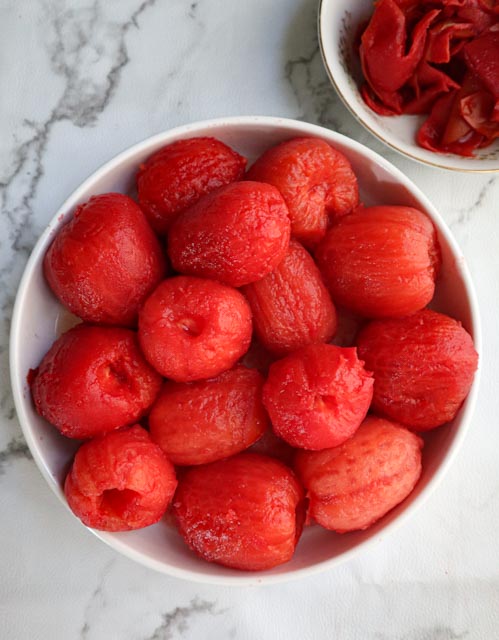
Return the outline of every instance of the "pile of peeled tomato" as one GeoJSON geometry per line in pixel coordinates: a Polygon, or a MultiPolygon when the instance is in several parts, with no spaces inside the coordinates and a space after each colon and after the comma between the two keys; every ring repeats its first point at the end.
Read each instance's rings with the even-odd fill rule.
{"type": "Polygon", "coordinates": [[[370,21],[361,36],[359,51],[365,83],[360,91],[367,105],[380,115],[423,114],[429,115],[416,134],[417,144],[432,151],[472,157],[474,150],[490,145],[499,135],[499,3],[495,0],[379,0],[370,21]]]}
{"type": "Polygon", "coordinates": [[[266,150],[246,172],[246,158],[214,138],[190,138],[163,147],[146,160],[137,172],[137,201],[119,193],[98,194],[77,208],[72,219],[60,229],[44,257],[44,274],[55,296],[82,321],[57,339],[29,377],[35,409],[64,436],[82,441],[66,476],[64,490],[70,509],[87,526],[106,531],[135,530],[154,524],[170,509],[178,530],[187,545],[201,558],[240,570],[265,570],[291,560],[306,521],[341,534],[366,529],[403,501],[417,485],[423,466],[421,434],[453,420],[472,385],[477,359],[471,336],[457,320],[426,308],[434,297],[441,259],[436,229],[424,212],[405,206],[384,205],[364,207],[359,200],[357,177],[345,155],[318,138],[293,138],[266,150]]]}

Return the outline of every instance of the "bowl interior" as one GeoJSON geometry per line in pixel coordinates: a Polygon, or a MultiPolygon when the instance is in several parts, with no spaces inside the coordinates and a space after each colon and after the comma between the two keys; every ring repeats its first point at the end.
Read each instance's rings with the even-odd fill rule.
{"type": "Polygon", "coordinates": [[[363,101],[359,89],[363,82],[359,59],[354,45],[361,27],[367,23],[374,10],[374,0],[321,0],[318,19],[319,39],[323,60],[329,76],[339,95],[356,118],[373,134],[390,146],[414,159],[430,165],[453,170],[482,172],[491,171],[499,171],[499,139],[486,148],[477,150],[475,156],[467,158],[451,154],[435,153],[416,145],[415,135],[426,116],[406,115],[393,117],[381,116],[372,111],[363,101]]]}
{"type": "MultiPolygon", "coordinates": [[[[61,485],[77,444],[63,437],[35,412],[26,380],[29,370],[36,367],[53,342],[72,320],[48,288],[42,273],[43,256],[57,230],[72,217],[75,206],[93,195],[110,191],[131,192],[138,165],[156,149],[177,139],[199,135],[213,135],[252,160],[272,144],[299,135],[311,135],[324,138],[348,157],[359,180],[362,201],[368,204],[402,204],[415,206],[427,212],[437,226],[443,254],[443,266],[434,307],[459,319],[474,336],[478,351],[480,338],[473,292],[463,257],[444,224],[429,202],[404,175],[378,155],[345,137],[312,125],[270,118],[240,118],[183,127],[152,138],[125,152],[97,171],[66,201],[40,239],[32,254],[21,283],[15,307],[11,339],[11,368],[13,389],[19,417],[25,436],[37,463],[50,486],[66,505],[61,485]]],[[[247,574],[200,561],[188,550],[173,527],[165,520],[154,526],[136,532],[118,533],[96,533],[101,539],[137,561],[170,574],[206,582],[253,583],[278,581],[320,569],[345,559],[369,541],[379,539],[381,532],[413,508],[441,474],[462,437],[472,408],[478,380],[455,421],[428,436],[424,454],[424,470],[421,480],[409,498],[368,531],[339,536],[315,526],[306,528],[292,562],[264,573],[247,574]]]]}

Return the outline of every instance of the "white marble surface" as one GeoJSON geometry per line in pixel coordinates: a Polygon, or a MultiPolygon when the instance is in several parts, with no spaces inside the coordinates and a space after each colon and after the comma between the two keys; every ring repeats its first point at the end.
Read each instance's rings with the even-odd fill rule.
{"type": "Polygon", "coordinates": [[[355,123],[332,92],[321,64],[315,33],[316,1],[305,0],[63,0],[0,0],[0,222],[1,386],[0,461],[0,638],[8,640],[122,639],[126,640],[326,638],[373,640],[446,640],[499,639],[499,430],[497,420],[497,381],[499,374],[499,177],[440,172],[422,167],[385,149],[355,123]],[[17,284],[33,243],[64,198],[100,164],[138,140],[175,125],[216,116],[243,114],[279,115],[303,119],[333,128],[378,150],[409,175],[435,203],[455,233],[468,259],[482,309],[485,348],[480,396],[471,431],[449,475],[419,513],[380,545],[336,570],[290,584],[250,589],[201,586],[159,575],[120,556],[97,540],[61,507],[36,468],[23,441],[9,389],[7,352],[9,321],[17,284]]]}

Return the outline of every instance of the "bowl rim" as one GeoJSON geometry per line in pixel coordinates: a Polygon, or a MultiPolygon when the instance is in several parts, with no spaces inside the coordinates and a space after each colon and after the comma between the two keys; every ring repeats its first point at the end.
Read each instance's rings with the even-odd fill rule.
{"type": "Polygon", "coordinates": [[[322,19],[323,7],[332,0],[319,0],[317,19],[318,43],[322,61],[329,79],[339,97],[350,112],[363,127],[379,140],[392,149],[409,158],[424,165],[458,173],[487,174],[492,174],[499,173],[499,167],[495,168],[462,168],[440,164],[415,155],[399,147],[394,143],[388,140],[378,131],[368,124],[354,108],[344,94],[335,78],[327,57],[323,40],[323,17],[322,19]]]}
{"type": "MultiPolygon", "coordinates": [[[[27,296],[28,285],[43,256],[48,238],[60,225],[61,214],[73,209],[84,193],[101,177],[135,155],[171,139],[196,134],[202,129],[207,136],[206,129],[239,126],[258,129],[264,128],[287,127],[295,131],[297,135],[308,135],[327,139],[333,143],[337,140],[387,170],[416,197],[448,244],[458,263],[457,267],[462,279],[469,300],[471,328],[476,349],[481,360],[482,348],[481,320],[474,286],[464,257],[448,226],[427,197],[404,173],[390,162],[366,146],[344,135],[314,124],[292,119],[269,116],[231,116],[199,121],[169,129],[149,137],[125,149],[103,164],[80,184],[62,203],[38,239],[25,266],[16,295],[11,323],[9,352],[11,385],[16,410],[23,434],[37,466],[47,483],[68,511],[70,511],[61,488],[52,476],[41,455],[25,409],[26,399],[23,392],[23,377],[20,367],[18,354],[22,339],[20,332],[20,319],[27,296]]],[[[121,538],[114,538],[112,534],[85,527],[106,544],[136,562],[167,575],[199,583],[238,586],[253,586],[286,582],[320,573],[348,561],[361,551],[380,542],[389,533],[401,526],[429,497],[439,484],[456,456],[469,428],[476,403],[480,379],[480,363],[461,415],[461,422],[445,457],[424,489],[393,521],[385,525],[381,531],[339,555],[310,566],[274,574],[262,572],[236,572],[232,575],[211,575],[169,565],[129,547],[121,538]]]]}

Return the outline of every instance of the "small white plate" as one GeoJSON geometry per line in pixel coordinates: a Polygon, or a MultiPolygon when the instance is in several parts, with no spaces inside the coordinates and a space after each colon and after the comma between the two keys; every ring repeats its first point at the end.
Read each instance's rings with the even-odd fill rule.
{"type": "Polygon", "coordinates": [[[318,36],[323,61],[330,79],[338,94],[345,104],[362,125],[383,142],[397,151],[417,161],[436,167],[451,170],[467,172],[499,172],[499,139],[488,147],[476,151],[474,157],[462,157],[458,155],[432,152],[419,146],[415,140],[415,135],[426,116],[407,115],[395,116],[380,116],[370,109],[363,100],[359,90],[363,82],[359,58],[353,45],[360,26],[368,21],[374,10],[374,0],[321,0],[318,15],[318,36]]]}

